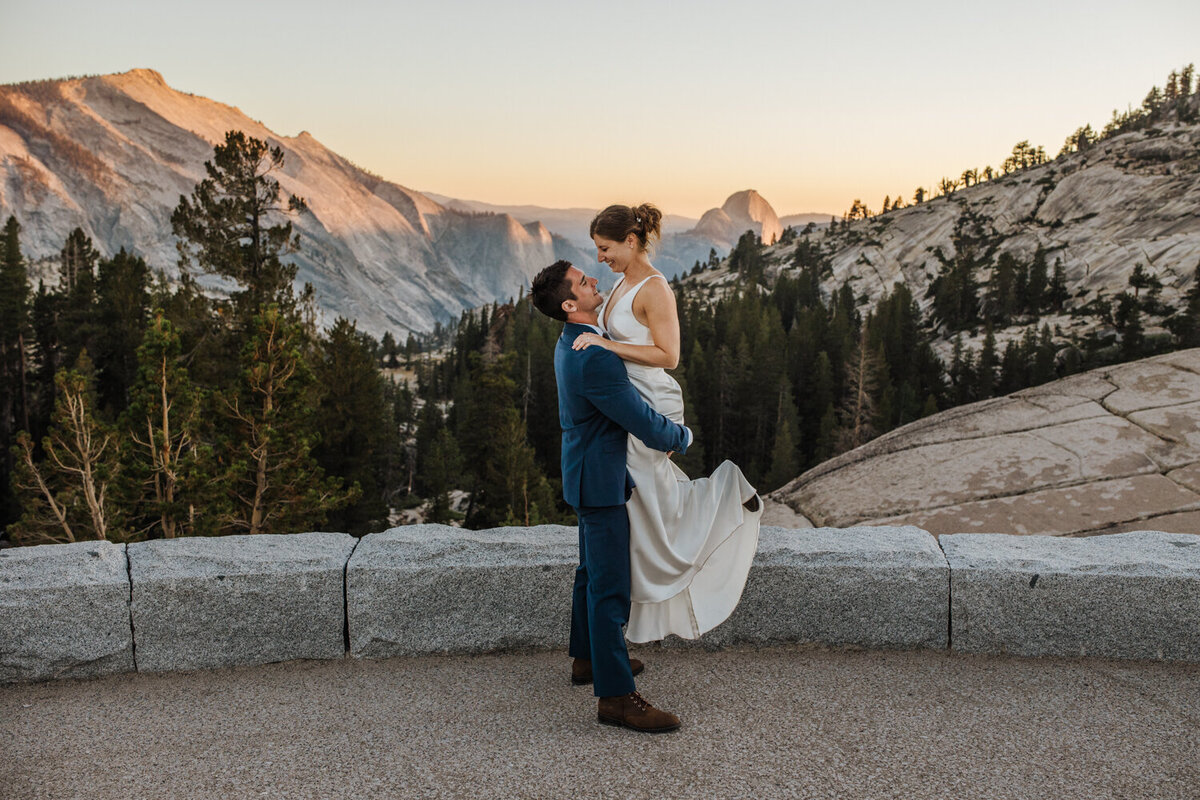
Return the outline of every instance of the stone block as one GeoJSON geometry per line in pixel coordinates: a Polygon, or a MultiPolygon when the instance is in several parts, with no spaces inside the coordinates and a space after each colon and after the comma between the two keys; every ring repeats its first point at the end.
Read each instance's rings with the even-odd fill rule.
{"type": "Polygon", "coordinates": [[[951,647],[962,652],[1070,656],[1090,655],[1117,658],[1200,661],[1200,536],[1149,531],[1083,538],[965,534],[941,536],[940,542],[951,568],[951,647]]]}
{"type": "Polygon", "coordinates": [[[935,537],[917,527],[865,527],[792,530],[764,526],[760,533],[759,548],[739,606],[727,621],[700,639],[707,646],[793,642],[860,646],[870,648],[943,648],[947,647],[949,569],[935,537]]]}
{"type": "Polygon", "coordinates": [[[569,638],[572,584],[578,559],[578,529],[559,525],[471,531],[439,525],[424,524],[402,527],[364,537],[349,562],[347,573],[347,611],[351,655],[376,658],[427,653],[475,653],[507,648],[566,647],[569,638]]]}
{"type": "Polygon", "coordinates": [[[345,652],[344,574],[346,565],[357,539],[341,533],[302,533],[286,535],[252,535],[148,541],[129,545],[132,587],[132,613],[139,671],[164,671],[265,663],[288,660],[341,658],[345,652]]]}
{"type": "Polygon", "coordinates": [[[99,541],[0,549],[0,682],[82,677],[135,670],[130,620],[130,592],[125,545],[99,541]]]}

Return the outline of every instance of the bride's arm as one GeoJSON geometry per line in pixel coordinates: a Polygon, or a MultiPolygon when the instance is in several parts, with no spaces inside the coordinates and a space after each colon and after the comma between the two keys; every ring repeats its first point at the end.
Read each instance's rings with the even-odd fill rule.
{"type": "Polygon", "coordinates": [[[673,369],[678,365],[681,345],[676,303],[673,293],[666,281],[656,279],[646,283],[634,298],[634,314],[650,329],[653,345],[637,345],[609,340],[595,334],[581,334],[573,344],[574,349],[585,349],[589,346],[599,346],[612,351],[624,360],[646,366],[673,369]]]}

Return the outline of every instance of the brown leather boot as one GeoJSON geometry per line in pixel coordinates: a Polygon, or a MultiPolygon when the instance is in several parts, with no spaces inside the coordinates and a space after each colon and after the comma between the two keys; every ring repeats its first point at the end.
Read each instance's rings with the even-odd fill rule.
{"type": "Polygon", "coordinates": [[[672,731],[678,729],[681,723],[678,717],[668,712],[654,708],[637,691],[621,696],[600,698],[598,702],[598,722],[605,724],[627,727],[641,732],[656,733],[672,731]]]}
{"type": "MultiPolygon", "coordinates": [[[[577,658],[572,661],[571,678],[572,684],[577,685],[590,684],[593,680],[593,674],[590,660],[577,658]]],[[[631,668],[632,675],[638,675],[644,670],[644,663],[635,658],[631,658],[629,663],[631,668]]]]}

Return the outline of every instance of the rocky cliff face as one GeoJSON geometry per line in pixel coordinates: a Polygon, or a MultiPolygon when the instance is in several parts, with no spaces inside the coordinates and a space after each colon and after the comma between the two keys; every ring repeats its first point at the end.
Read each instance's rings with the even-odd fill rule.
{"type": "Polygon", "coordinates": [[[690,271],[696,261],[706,262],[712,249],[722,258],[728,254],[742,234],[750,229],[766,243],[773,244],[782,235],[783,226],[771,205],[754,190],[744,190],[732,194],[721,206],[705,212],[695,227],[681,233],[665,234],[654,258],[655,265],[669,277],[690,271]]]}
{"type": "MultiPolygon", "coordinates": [[[[996,256],[1007,251],[1027,263],[1040,245],[1051,264],[1061,258],[1074,306],[1082,305],[1103,292],[1110,298],[1127,287],[1128,276],[1138,263],[1163,283],[1162,300],[1173,304],[1190,285],[1200,258],[1200,125],[1171,123],[1103,140],[1087,149],[921,203],[857,222],[827,239],[817,232],[816,240],[826,242],[833,271],[822,282],[830,290],[846,282],[871,303],[901,280],[921,299],[941,264],[936,251],[953,258],[955,225],[965,217],[973,221],[996,256]]],[[[796,244],[775,247],[769,252],[786,269],[796,244]]],[[[986,268],[978,278],[987,281],[986,268]]]]}
{"type": "Polygon", "coordinates": [[[695,228],[688,233],[694,236],[702,236],[723,246],[726,251],[730,250],[744,232],[750,229],[767,244],[775,244],[782,232],[780,221],[771,205],[754,190],[744,190],[731,195],[720,208],[710,210],[704,214],[695,228]]]}
{"type": "Polygon", "coordinates": [[[156,71],[136,70],[122,74],[0,87],[0,216],[15,215],[23,227],[22,248],[48,274],[70,230],[81,227],[105,256],[123,247],[170,275],[176,272],[177,256],[169,219],[172,210],[204,175],[203,165],[228,130],[239,130],[285,150],[285,166],[278,179],[284,191],[306,198],[309,210],[293,220],[302,244],[295,259],[301,281],[311,282],[328,321],[338,314],[358,321],[361,328],[378,335],[385,331],[427,330],[467,308],[510,297],[569,246],[537,223],[523,224],[507,214],[478,214],[449,209],[420,193],[371,175],[333,152],[305,132],[295,137],[279,136],[233,107],[171,89],[156,71]]]}

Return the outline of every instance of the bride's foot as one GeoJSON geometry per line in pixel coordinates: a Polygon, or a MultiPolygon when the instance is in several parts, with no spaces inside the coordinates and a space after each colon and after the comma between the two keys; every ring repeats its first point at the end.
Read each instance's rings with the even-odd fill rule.
{"type": "Polygon", "coordinates": [[[761,502],[757,494],[742,504],[750,513],[756,513],[761,507],[761,502]]]}

